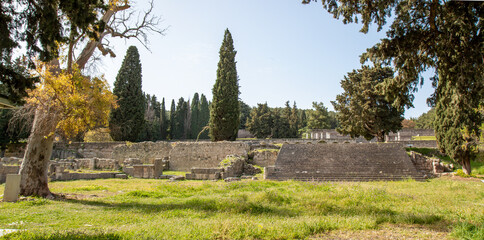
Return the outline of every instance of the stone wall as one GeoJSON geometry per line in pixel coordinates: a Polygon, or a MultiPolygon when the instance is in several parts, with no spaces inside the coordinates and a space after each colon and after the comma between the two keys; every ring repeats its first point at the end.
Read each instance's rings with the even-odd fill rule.
{"type": "Polygon", "coordinates": [[[220,162],[227,156],[230,155],[247,156],[250,149],[249,144],[242,142],[176,142],[170,154],[170,169],[178,171],[190,171],[191,167],[210,168],[218,167],[220,162]]]}
{"type": "Polygon", "coordinates": [[[130,158],[138,158],[142,163],[149,164],[153,164],[155,159],[159,158],[163,159],[168,158],[172,149],[172,143],[168,142],[163,142],[149,142],[133,143],[126,145],[119,145],[115,147],[112,152],[112,158],[116,160],[120,163],[123,163],[124,160],[130,158]]]}
{"type": "MultiPolygon", "coordinates": [[[[345,140],[349,141],[362,142],[364,143],[369,142],[375,142],[375,139],[368,141],[362,137],[353,139],[348,135],[343,135],[339,133],[334,129],[312,129],[308,135],[311,139],[316,139],[330,141],[338,141],[345,140]]],[[[433,129],[402,129],[396,133],[390,132],[385,138],[386,141],[411,141],[413,136],[434,136],[435,134],[433,129]]]]}
{"type": "Polygon", "coordinates": [[[0,184],[5,183],[7,174],[18,174],[20,167],[19,165],[5,165],[0,162],[0,184]]]}
{"type": "Polygon", "coordinates": [[[93,157],[102,158],[112,158],[113,149],[117,146],[127,144],[124,142],[77,142],[69,144],[65,143],[57,142],[54,145],[53,150],[52,159],[59,158],[57,159],[76,158],[95,158],[93,157]]]}
{"type": "Polygon", "coordinates": [[[414,165],[405,151],[404,145],[396,143],[362,143],[358,144],[350,143],[345,144],[287,144],[282,147],[277,159],[274,167],[266,167],[265,175],[266,179],[280,180],[287,180],[291,179],[309,181],[363,181],[386,180],[399,180],[411,177],[417,180],[423,180],[423,175],[418,173],[414,165]]]}
{"type": "Polygon", "coordinates": [[[261,166],[262,167],[266,167],[275,165],[275,162],[277,158],[279,150],[272,149],[270,150],[254,151],[250,153],[252,159],[252,163],[255,165],[261,166]]]}

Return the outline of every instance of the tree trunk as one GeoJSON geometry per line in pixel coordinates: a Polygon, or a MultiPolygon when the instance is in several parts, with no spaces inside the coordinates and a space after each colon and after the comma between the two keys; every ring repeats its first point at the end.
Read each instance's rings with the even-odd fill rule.
{"type": "Polygon", "coordinates": [[[377,138],[377,142],[385,142],[385,133],[378,133],[376,137],[377,138]]]}
{"type": "Polygon", "coordinates": [[[462,160],[462,169],[464,173],[464,174],[469,175],[471,174],[471,169],[470,160],[469,156],[465,156],[462,160]]]}
{"type": "Polygon", "coordinates": [[[20,194],[24,196],[37,196],[41,197],[52,198],[53,196],[48,187],[48,165],[52,153],[54,136],[55,124],[53,124],[55,116],[40,111],[36,111],[31,134],[30,134],[23,161],[19,172],[21,175],[20,194]]]}

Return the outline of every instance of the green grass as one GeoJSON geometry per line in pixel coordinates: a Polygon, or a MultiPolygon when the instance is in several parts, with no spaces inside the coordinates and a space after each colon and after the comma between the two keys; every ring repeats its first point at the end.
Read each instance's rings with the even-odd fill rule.
{"type": "MultiPolygon", "coordinates": [[[[0,229],[20,229],[20,232],[4,236],[5,239],[279,239],[303,239],[323,235],[329,232],[348,231],[363,232],[371,230],[376,231],[393,226],[441,231],[450,237],[465,239],[482,239],[484,232],[484,183],[473,181],[456,181],[442,178],[423,182],[408,181],[392,182],[334,183],[252,181],[231,182],[193,181],[173,182],[151,179],[109,179],[89,181],[50,182],[51,191],[67,196],[66,200],[50,200],[31,198],[15,203],[0,202],[0,229]]],[[[0,193],[4,190],[4,185],[0,185],[0,193]]]]}
{"type": "Polygon", "coordinates": [[[412,140],[415,141],[436,141],[436,137],[434,136],[412,136],[412,140]]]}

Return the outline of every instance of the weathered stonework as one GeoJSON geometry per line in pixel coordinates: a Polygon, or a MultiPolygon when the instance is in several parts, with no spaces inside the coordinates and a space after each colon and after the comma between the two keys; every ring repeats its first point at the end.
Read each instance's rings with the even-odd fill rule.
{"type": "Polygon", "coordinates": [[[288,180],[290,179],[308,181],[364,181],[387,180],[400,180],[408,178],[412,178],[418,180],[423,180],[423,175],[418,173],[412,162],[406,153],[402,144],[394,144],[390,143],[374,144],[369,143],[363,144],[356,144],[348,143],[346,144],[291,144],[283,145],[277,159],[274,167],[266,167],[266,171],[265,175],[266,179],[279,180],[288,180]]]}
{"type": "Polygon", "coordinates": [[[276,161],[278,155],[278,151],[272,150],[267,150],[265,151],[255,151],[251,152],[252,163],[255,165],[263,167],[271,166],[275,165],[275,161],[276,161]]]}
{"type": "Polygon", "coordinates": [[[172,143],[168,142],[143,142],[139,143],[133,143],[126,145],[119,145],[115,147],[112,152],[112,158],[116,160],[121,163],[128,158],[136,158],[140,159],[141,163],[148,164],[153,164],[154,160],[157,158],[163,159],[168,158],[172,149],[172,143]]]}
{"type": "Polygon", "coordinates": [[[248,143],[238,142],[177,142],[170,153],[170,169],[178,171],[190,171],[192,167],[207,168],[213,168],[218,167],[220,162],[228,155],[233,155],[246,156],[250,149],[248,143]]]}

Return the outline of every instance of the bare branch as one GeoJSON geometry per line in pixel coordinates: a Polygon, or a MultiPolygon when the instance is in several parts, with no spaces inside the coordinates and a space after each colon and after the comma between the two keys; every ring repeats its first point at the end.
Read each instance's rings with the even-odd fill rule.
{"type": "Polygon", "coordinates": [[[159,17],[153,15],[153,7],[154,9],[153,1],[150,1],[150,8],[142,14],[138,14],[137,18],[134,24],[132,26],[131,24],[135,15],[135,11],[127,11],[131,7],[128,5],[120,6],[109,9],[102,17],[103,21],[106,22],[106,27],[104,32],[100,33],[97,41],[92,39],[86,45],[76,61],[80,69],[84,68],[89,59],[93,54],[96,48],[100,50],[103,55],[110,54],[111,58],[116,56],[109,44],[109,42],[102,42],[107,35],[127,39],[137,39],[147,50],[151,50],[149,48],[148,34],[153,33],[164,35],[167,29],[158,28],[162,21],[159,17]]]}

